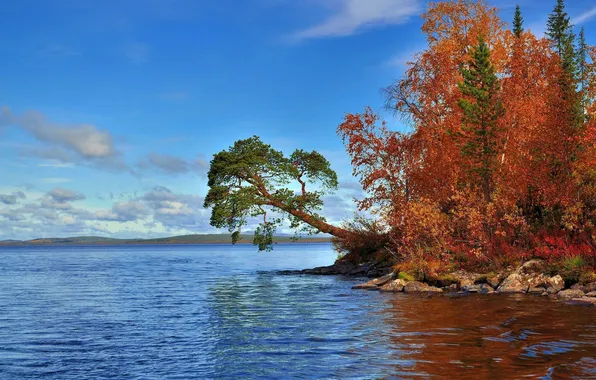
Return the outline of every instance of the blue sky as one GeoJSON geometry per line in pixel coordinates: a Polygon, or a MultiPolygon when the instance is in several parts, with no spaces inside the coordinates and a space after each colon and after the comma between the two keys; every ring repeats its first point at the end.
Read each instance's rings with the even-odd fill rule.
{"type": "MultiPolygon", "coordinates": [[[[255,135],[287,153],[295,149],[318,150],[327,156],[341,177],[341,191],[328,199],[325,214],[336,224],[354,213],[351,198],[361,193],[350,174],[351,168],[335,129],[347,112],[360,112],[366,104],[380,110],[383,102],[379,90],[403,74],[405,61],[424,46],[420,16],[426,5],[425,1],[402,0],[25,0],[4,3],[0,18],[0,49],[3,59],[0,82],[0,239],[24,239],[47,236],[99,235],[123,237],[215,232],[208,224],[209,212],[200,206],[207,190],[205,174],[211,156],[239,139],[255,135]]],[[[567,9],[575,24],[585,26],[590,43],[596,32],[596,7],[592,0],[569,0],[567,9]]],[[[540,35],[555,1],[519,0],[528,27],[540,35]]],[[[512,18],[515,1],[496,1],[506,21],[512,18]]],[[[391,127],[405,128],[393,119],[391,127]]]]}

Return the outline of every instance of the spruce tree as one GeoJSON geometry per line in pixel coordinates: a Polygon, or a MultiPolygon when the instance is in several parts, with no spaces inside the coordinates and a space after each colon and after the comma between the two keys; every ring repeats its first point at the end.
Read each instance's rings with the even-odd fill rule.
{"type": "Polygon", "coordinates": [[[588,85],[587,71],[588,47],[585,37],[585,31],[583,26],[580,31],[579,36],[577,50],[576,64],[578,69],[578,78],[580,94],[581,102],[581,112],[584,116],[584,111],[587,103],[586,96],[585,92],[588,85]]]}
{"type": "Polygon", "coordinates": [[[557,3],[549,17],[547,23],[547,29],[546,34],[552,42],[557,53],[560,56],[563,68],[566,74],[571,78],[575,78],[576,74],[576,61],[574,45],[575,35],[573,33],[569,15],[566,13],[565,8],[564,0],[557,0],[557,3]]]}
{"type": "Polygon", "coordinates": [[[554,48],[560,58],[563,71],[563,75],[560,79],[560,84],[564,100],[567,102],[568,107],[566,111],[570,126],[578,127],[582,125],[584,117],[583,113],[581,95],[578,91],[578,84],[581,80],[578,68],[578,56],[575,47],[575,38],[569,16],[565,10],[564,0],[557,0],[557,3],[547,21],[547,29],[546,34],[552,42],[554,48]]]}
{"type": "Polygon", "coordinates": [[[499,95],[500,89],[500,84],[493,65],[490,60],[490,50],[484,39],[481,36],[478,40],[478,45],[474,47],[472,57],[467,66],[460,70],[464,80],[459,83],[459,89],[463,96],[458,103],[463,112],[462,124],[462,132],[459,136],[462,156],[470,158],[472,165],[470,171],[474,176],[473,181],[479,180],[485,202],[489,203],[491,199],[493,183],[493,174],[496,168],[498,154],[502,149],[502,144],[499,135],[499,126],[498,121],[504,111],[499,95]]]}
{"type": "Polygon", "coordinates": [[[516,8],[513,21],[513,32],[515,36],[519,38],[524,30],[523,27],[523,22],[524,20],[521,14],[521,11],[519,5],[517,5],[516,8]]]}

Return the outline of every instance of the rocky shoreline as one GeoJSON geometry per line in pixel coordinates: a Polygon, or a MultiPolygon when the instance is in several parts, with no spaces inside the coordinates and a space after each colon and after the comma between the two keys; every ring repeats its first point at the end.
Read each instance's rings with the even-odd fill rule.
{"type": "Polygon", "coordinates": [[[367,282],[353,286],[352,289],[368,290],[392,293],[451,293],[464,294],[468,293],[487,294],[526,294],[551,297],[572,304],[587,306],[596,306],[596,282],[585,284],[577,284],[567,287],[563,278],[559,275],[552,276],[545,273],[546,264],[541,260],[529,260],[519,267],[508,271],[496,274],[481,274],[468,272],[461,270],[427,283],[413,280],[409,275],[395,271],[392,268],[373,263],[357,265],[347,262],[338,262],[330,266],[320,267],[298,271],[282,271],[281,274],[339,275],[367,277],[374,278],[367,282]]]}

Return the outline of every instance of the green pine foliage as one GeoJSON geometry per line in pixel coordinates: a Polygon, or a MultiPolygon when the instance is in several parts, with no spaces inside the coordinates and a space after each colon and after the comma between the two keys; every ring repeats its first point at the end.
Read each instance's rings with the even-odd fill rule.
{"type": "Polygon", "coordinates": [[[470,63],[460,71],[464,80],[458,85],[463,96],[458,103],[464,113],[463,120],[462,133],[458,136],[461,143],[461,151],[463,156],[471,157],[475,165],[469,170],[479,177],[484,198],[487,203],[491,200],[493,176],[496,165],[496,159],[502,145],[498,137],[498,120],[503,115],[504,111],[499,95],[500,85],[493,65],[490,60],[490,50],[484,39],[480,37],[474,49],[470,63]]]}
{"type": "Polygon", "coordinates": [[[521,14],[520,6],[518,5],[517,4],[516,8],[513,21],[513,33],[514,33],[516,37],[520,37],[524,30],[523,27],[523,22],[524,20],[521,14]]]}

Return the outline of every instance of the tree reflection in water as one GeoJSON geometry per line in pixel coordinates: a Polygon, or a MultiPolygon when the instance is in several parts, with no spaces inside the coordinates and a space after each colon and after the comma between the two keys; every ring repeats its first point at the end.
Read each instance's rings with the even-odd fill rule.
{"type": "Polygon", "coordinates": [[[391,307],[385,310],[385,322],[391,325],[392,348],[404,353],[401,359],[408,359],[415,364],[406,368],[396,365],[396,371],[401,373],[405,370],[422,375],[452,378],[498,378],[503,379],[568,376],[580,378],[596,378],[596,309],[564,305],[548,299],[523,295],[503,295],[439,296],[425,297],[401,294],[388,296],[391,307]]]}

